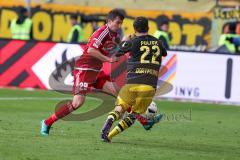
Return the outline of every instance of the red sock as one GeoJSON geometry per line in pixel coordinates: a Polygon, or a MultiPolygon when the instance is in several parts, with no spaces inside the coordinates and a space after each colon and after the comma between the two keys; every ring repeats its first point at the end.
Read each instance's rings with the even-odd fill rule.
{"type": "Polygon", "coordinates": [[[140,115],[139,115],[136,117],[139,122],[143,125],[147,124],[148,121],[147,118],[144,117],[140,115]]]}
{"type": "Polygon", "coordinates": [[[56,110],[54,114],[53,114],[48,118],[44,121],[47,126],[51,126],[53,123],[59,119],[60,119],[66,116],[74,110],[74,109],[71,102],[69,102],[65,104],[60,107],[56,110]]]}

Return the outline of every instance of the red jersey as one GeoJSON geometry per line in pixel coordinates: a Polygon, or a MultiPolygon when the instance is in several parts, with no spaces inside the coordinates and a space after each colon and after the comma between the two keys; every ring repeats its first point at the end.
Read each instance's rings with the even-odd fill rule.
{"type": "Polygon", "coordinates": [[[83,55],[77,60],[75,64],[75,68],[83,68],[86,70],[90,69],[95,70],[99,70],[102,68],[103,62],[100,60],[96,58],[91,56],[87,51],[90,48],[94,48],[100,51],[103,55],[108,56],[109,56],[109,52],[114,48],[116,47],[117,43],[119,40],[120,39],[118,34],[110,31],[108,26],[106,25],[104,25],[94,32],[90,38],[90,39],[86,47],[83,52],[83,55]]]}

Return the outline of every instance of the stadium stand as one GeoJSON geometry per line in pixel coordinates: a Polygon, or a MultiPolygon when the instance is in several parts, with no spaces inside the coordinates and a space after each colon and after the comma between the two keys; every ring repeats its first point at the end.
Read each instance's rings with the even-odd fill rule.
{"type": "MultiPolygon", "coordinates": [[[[186,0],[177,0],[179,1],[171,0],[147,0],[149,1],[143,0],[124,0],[120,1],[112,0],[103,0],[105,1],[99,0],[80,0],[82,1],[76,0],[30,0],[33,2],[44,3],[48,2],[64,4],[74,4],[88,6],[97,6],[117,8],[123,8],[127,9],[130,8],[139,9],[143,9],[142,6],[144,6],[144,9],[151,10],[170,10],[179,12],[183,11],[192,12],[207,12],[211,10],[215,5],[216,4],[216,0],[196,0],[192,1],[186,0]]],[[[17,1],[26,1],[24,0],[14,0],[17,1]]]]}

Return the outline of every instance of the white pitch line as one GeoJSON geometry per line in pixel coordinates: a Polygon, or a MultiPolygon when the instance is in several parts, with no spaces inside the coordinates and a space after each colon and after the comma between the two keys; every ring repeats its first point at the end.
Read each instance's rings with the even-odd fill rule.
{"type": "MultiPolygon", "coordinates": [[[[12,101],[17,100],[68,100],[73,98],[71,97],[55,97],[51,98],[47,97],[0,97],[0,101],[7,101],[5,100],[9,101],[14,100],[12,101]]],[[[97,100],[101,100],[100,99],[92,97],[87,97],[87,99],[97,100]]]]}

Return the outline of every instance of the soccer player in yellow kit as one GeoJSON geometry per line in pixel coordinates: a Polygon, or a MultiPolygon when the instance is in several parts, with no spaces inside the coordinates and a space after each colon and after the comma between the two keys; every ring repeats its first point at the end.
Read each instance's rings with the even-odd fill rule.
{"type": "Polygon", "coordinates": [[[127,82],[121,89],[118,95],[116,102],[116,106],[113,112],[110,112],[104,125],[101,132],[101,136],[102,140],[106,142],[111,142],[112,138],[121,132],[132,126],[136,119],[141,118],[141,114],[145,113],[145,112],[152,101],[156,91],[157,84],[160,66],[162,57],[167,55],[166,49],[162,45],[160,41],[154,37],[148,34],[149,27],[147,18],[143,17],[137,17],[134,21],[133,25],[136,35],[132,40],[126,41],[126,45],[130,45],[129,50],[130,56],[127,63],[127,82]],[[110,130],[114,122],[118,120],[122,114],[128,110],[131,107],[131,112],[124,118],[120,120],[117,126],[109,133],[110,130]]]}

